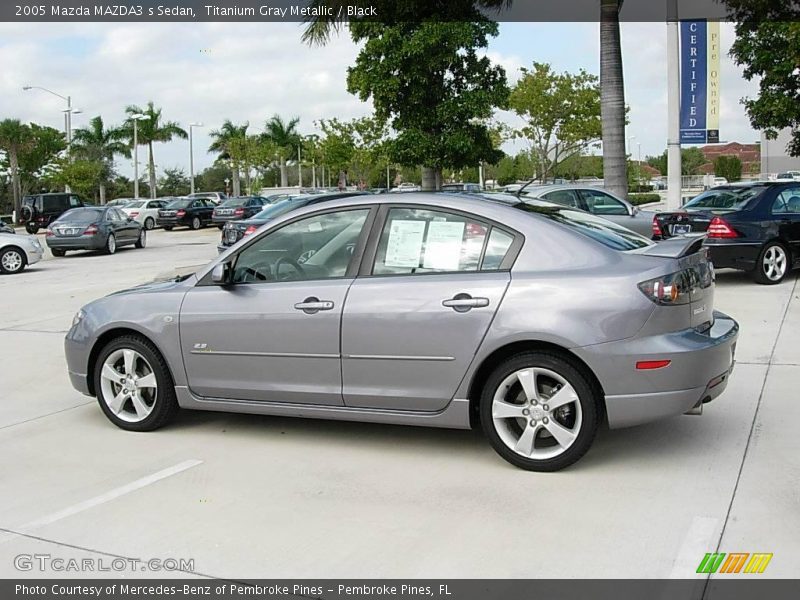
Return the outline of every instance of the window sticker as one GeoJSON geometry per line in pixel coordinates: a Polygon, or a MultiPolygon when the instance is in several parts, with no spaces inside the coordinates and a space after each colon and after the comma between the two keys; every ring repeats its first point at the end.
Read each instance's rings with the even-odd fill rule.
{"type": "Polygon", "coordinates": [[[442,222],[436,221],[429,224],[423,268],[452,271],[458,270],[461,257],[462,243],[465,226],[465,222],[442,222]]]}
{"type": "Polygon", "coordinates": [[[394,220],[391,224],[384,265],[388,267],[408,267],[415,268],[419,267],[419,263],[426,223],[424,221],[394,220]]]}

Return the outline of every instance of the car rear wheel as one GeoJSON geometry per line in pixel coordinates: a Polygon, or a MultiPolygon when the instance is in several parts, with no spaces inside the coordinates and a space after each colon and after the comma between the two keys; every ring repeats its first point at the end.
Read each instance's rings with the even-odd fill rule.
{"type": "Polygon", "coordinates": [[[171,231],[173,230],[173,226],[165,226],[162,228],[166,231],[171,231]]]}
{"type": "Polygon", "coordinates": [[[123,336],[113,340],[103,348],[99,355],[94,374],[94,384],[99,404],[109,420],[120,428],[133,431],[151,431],[164,425],[174,417],[178,408],[172,377],[164,359],[152,343],[139,336],[123,336]]]}
{"type": "Polygon", "coordinates": [[[199,217],[193,217],[190,223],[190,227],[192,230],[196,230],[200,228],[201,226],[201,221],[199,217]]]}
{"type": "Polygon", "coordinates": [[[586,453],[594,440],[599,423],[599,394],[584,373],[571,361],[559,354],[539,351],[515,355],[500,364],[486,382],[480,401],[480,412],[482,427],[495,451],[507,461],[516,466],[530,471],[557,471],[574,463],[586,453]]]}
{"type": "Polygon", "coordinates": [[[778,242],[769,242],[763,248],[759,255],[754,273],[754,278],[757,283],[768,285],[778,284],[785,278],[789,270],[790,261],[789,254],[784,246],[778,242]]]}
{"type": "Polygon", "coordinates": [[[37,224],[27,223],[25,226],[26,232],[32,235],[34,235],[38,232],[39,228],[37,224]]]}
{"type": "Polygon", "coordinates": [[[109,234],[106,244],[105,250],[107,254],[114,254],[116,250],[116,240],[114,234],[109,234]]]}
{"type": "Polygon", "coordinates": [[[51,248],[51,252],[54,257],[61,257],[65,256],[66,252],[64,249],[51,248]]]}
{"type": "Polygon", "coordinates": [[[135,243],[135,247],[140,249],[146,247],[147,237],[146,229],[142,228],[140,231],[138,239],[135,243]]]}
{"type": "Polygon", "coordinates": [[[18,273],[24,270],[26,263],[26,258],[24,252],[18,248],[14,247],[10,247],[0,251],[0,272],[7,274],[13,274],[18,273]]]}
{"type": "Polygon", "coordinates": [[[145,220],[144,225],[145,229],[150,230],[154,229],[155,225],[155,220],[151,217],[147,217],[145,220]]]}

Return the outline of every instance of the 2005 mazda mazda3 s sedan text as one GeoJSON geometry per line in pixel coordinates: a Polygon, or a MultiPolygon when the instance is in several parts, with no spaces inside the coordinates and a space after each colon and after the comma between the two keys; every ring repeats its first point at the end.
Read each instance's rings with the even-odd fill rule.
{"type": "Polygon", "coordinates": [[[490,197],[417,193],[400,196],[354,196],[296,210],[236,244],[195,274],[173,281],[147,284],[97,300],[79,310],[65,340],[71,382],[82,393],[95,396],[108,419],[125,430],[146,431],[163,426],[182,408],[458,428],[481,425],[494,449],[510,463],[529,470],[554,471],[576,462],[590,447],[601,419],[618,428],[700,409],[724,390],[732,367],[738,324],[713,308],[714,275],[700,237],[677,237],[657,244],[601,218],[567,207],[501,195],[490,197]]]}

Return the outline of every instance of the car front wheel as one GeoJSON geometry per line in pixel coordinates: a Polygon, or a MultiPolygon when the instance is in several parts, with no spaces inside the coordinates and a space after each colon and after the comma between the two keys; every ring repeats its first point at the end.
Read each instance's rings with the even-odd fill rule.
{"type": "Polygon", "coordinates": [[[557,353],[536,351],[515,355],[500,364],[486,382],[480,401],[480,416],[483,429],[495,451],[507,461],[516,466],[530,471],[557,471],[574,463],[586,453],[594,440],[599,423],[599,394],[586,376],[572,361],[557,353]]]}
{"type": "Polygon", "coordinates": [[[24,253],[19,249],[14,247],[4,249],[0,253],[0,272],[7,274],[14,274],[23,271],[26,263],[26,259],[24,253]]]}
{"type": "Polygon", "coordinates": [[[198,230],[201,226],[201,221],[199,217],[193,217],[190,224],[190,228],[193,230],[198,230]]]}
{"type": "Polygon", "coordinates": [[[140,249],[146,247],[147,238],[146,229],[142,228],[140,231],[138,239],[135,243],[135,247],[140,249]]]}
{"type": "Polygon", "coordinates": [[[754,278],[757,283],[768,285],[778,284],[785,278],[789,270],[790,261],[789,254],[784,246],[778,242],[769,242],[763,248],[759,255],[754,273],[754,278]]]}
{"type": "Polygon", "coordinates": [[[108,419],[120,428],[133,431],[151,431],[164,425],[174,417],[178,409],[172,378],[163,357],[149,341],[139,336],[122,336],[113,340],[105,346],[99,355],[94,374],[94,385],[99,404],[108,419]]]}

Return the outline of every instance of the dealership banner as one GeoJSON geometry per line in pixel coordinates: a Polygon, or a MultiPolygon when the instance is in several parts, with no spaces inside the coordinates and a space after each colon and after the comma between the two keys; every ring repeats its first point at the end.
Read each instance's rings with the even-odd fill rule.
{"type": "Polygon", "coordinates": [[[685,144],[719,143],[720,77],[720,27],[718,21],[696,20],[683,20],[680,24],[681,82],[680,127],[680,143],[685,144]]]}

